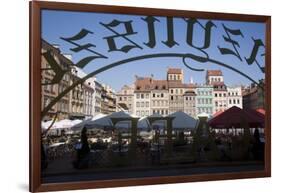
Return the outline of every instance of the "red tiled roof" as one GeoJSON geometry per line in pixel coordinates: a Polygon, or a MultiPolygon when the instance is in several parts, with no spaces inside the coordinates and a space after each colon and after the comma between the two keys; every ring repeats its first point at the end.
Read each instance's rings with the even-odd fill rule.
{"type": "Polygon", "coordinates": [[[166,80],[153,80],[151,85],[151,89],[156,89],[163,90],[168,89],[168,81],[166,80]]]}
{"type": "Polygon", "coordinates": [[[196,87],[195,84],[186,84],[179,81],[168,81],[168,84],[169,88],[195,88],[196,87]]]}
{"type": "Polygon", "coordinates": [[[162,90],[168,89],[168,81],[166,80],[155,80],[149,77],[146,77],[142,78],[138,78],[135,83],[135,90],[138,91],[149,91],[153,89],[157,89],[162,90]]]}
{"type": "Polygon", "coordinates": [[[222,76],[222,74],[221,70],[207,70],[207,76],[222,76]]]}
{"type": "Polygon", "coordinates": [[[152,78],[148,77],[144,77],[142,78],[137,78],[137,80],[135,82],[135,90],[138,91],[149,91],[151,87],[152,82],[152,78]]]}
{"type": "Polygon", "coordinates": [[[187,88],[196,88],[196,85],[192,83],[188,83],[186,84],[187,88]]]}
{"type": "Polygon", "coordinates": [[[182,73],[182,69],[178,68],[169,68],[168,70],[168,74],[181,74],[182,73]]]}
{"type": "Polygon", "coordinates": [[[188,88],[188,84],[185,84],[179,81],[168,81],[168,84],[169,88],[188,88]]]}
{"type": "Polygon", "coordinates": [[[212,82],[213,87],[214,85],[214,90],[217,91],[226,91],[227,89],[226,84],[225,86],[224,82],[212,82]]]}

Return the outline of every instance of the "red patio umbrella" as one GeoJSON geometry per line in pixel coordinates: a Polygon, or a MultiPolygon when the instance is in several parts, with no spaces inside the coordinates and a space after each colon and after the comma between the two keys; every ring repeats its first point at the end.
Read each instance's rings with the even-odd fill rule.
{"type": "Polygon", "coordinates": [[[265,110],[264,112],[260,111],[259,112],[257,108],[257,110],[249,109],[243,109],[244,111],[255,116],[259,117],[264,120],[265,118],[265,110]]]}
{"type": "Polygon", "coordinates": [[[225,111],[219,110],[221,111],[217,111],[217,112],[213,114],[213,117],[215,117],[219,115],[225,111]]]}
{"type": "Polygon", "coordinates": [[[248,109],[249,110],[240,109],[239,107],[233,106],[222,113],[213,118],[208,122],[209,126],[213,127],[214,128],[243,128],[243,121],[247,122],[250,128],[264,127],[264,115],[256,111],[248,109]]]}

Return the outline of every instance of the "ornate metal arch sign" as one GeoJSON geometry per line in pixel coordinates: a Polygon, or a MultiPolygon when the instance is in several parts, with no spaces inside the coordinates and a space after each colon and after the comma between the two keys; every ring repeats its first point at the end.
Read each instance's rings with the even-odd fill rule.
{"type": "Polygon", "coordinates": [[[30,6],[30,186],[30,191],[46,191],[139,185],[243,178],[266,177],[271,176],[271,120],[271,103],[270,16],[215,13],[111,6],[31,1],[30,6]]]}

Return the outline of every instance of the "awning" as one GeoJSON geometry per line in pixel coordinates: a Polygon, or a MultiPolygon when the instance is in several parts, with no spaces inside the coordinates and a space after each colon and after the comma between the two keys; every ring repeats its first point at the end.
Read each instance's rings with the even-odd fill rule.
{"type": "Polygon", "coordinates": [[[264,127],[265,119],[264,115],[254,110],[249,109],[245,110],[246,109],[240,109],[239,107],[233,106],[217,116],[211,119],[208,123],[211,127],[216,128],[243,128],[244,126],[243,122],[247,123],[248,124],[250,128],[256,128],[258,127],[262,128],[264,127]]]}

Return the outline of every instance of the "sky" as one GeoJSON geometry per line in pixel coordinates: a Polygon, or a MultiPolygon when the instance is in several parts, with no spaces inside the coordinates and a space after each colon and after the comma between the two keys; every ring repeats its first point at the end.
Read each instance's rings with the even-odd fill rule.
{"type": "MultiPolygon", "coordinates": [[[[75,12],[52,10],[42,10],[42,27],[41,25],[42,38],[50,43],[59,45],[62,53],[71,54],[74,63],[88,56],[94,55],[88,51],[74,52],[69,50],[75,46],[61,39],[61,37],[71,37],[77,34],[82,29],[86,29],[93,32],[75,43],[90,43],[97,46],[92,49],[108,57],[107,59],[96,59],[90,62],[83,70],[88,73],[114,62],[136,56],[157,53],[190,53],[204,56],[186,43],[187,25],[183,18],[174,18],[174,34],[175,40],[179,45],[170,48],[161,42],[167,40],[166,18],[154,16],[160,21],[155,23],[156,37],[156,46],[152,49],[143,44],[148,41],[148,35],[147,24],[141,19],[147,16],[133,15],[81,12],[75,12]],[[111,31],[102,26],[100,22],[107,24],[115,19],[122,21],[132,21],[133,30],[138,33],[127,37],[138,44],[143,49],[137,48],[132,49],[127,53],[116,51],[108,52],[109,48],[105,37],[114,35],[111,31]]],[[[265,77],[256,64],[248,65],[244,58],[250,56],[254,43],[252,38],[256,39],[260,39],[265,43],[265,24],[261,23],[247,22],[240,22],[211,20],[217,26],[212,29],[210,48],[205,49],[210,58],[223,62],[241,71],[257,81],[265,77]],[[222,55],[217,47],[233,49],[232,45],[226,42],[223,37],[226,35],[222,24],[232,29],[240,29],[244,36],[232,36],[233,39],[239,42],[240,46],[237,48],[243,60],[241,61],[236,57],[232,55],[222,55]]],[[[191,76],[194,83],[204,83],[206,71],[200,72],[190,70],[183,65],[182,58],[166,58],[161,58],[145,59],[128,63],[108,70],[97,75],[98,81],[109,85],[117,91],[125,84],[129,85],[134,83],[135,75],[142,76],[152,76],[156,79],[166,79],[166,73],[168,68],[181,68],[184,70],[185,82],[190,82],[191,76]]],[[[240,75],[224,67],[209,62],[205,63],[201,63],[191,60],[187,60],[188,64],[194,68],[213,69],[217,69],[222,70],[224,77],[225,84],[229,86],[236,85],[248,85],[252,82],[240,75]]],[[[203,44],[203,30],[197,26],[194,32],[194,44],[199,46],[203,44]]],[[[116,41],[117,47],[120,47],[132,44],[126,40],[120,38],[116,41]]],[[[113,29],[121,33],[125,31],[124,26],[120,25],[113,29]]],[[[258,55],[257,59],[264,67],[264,57],[258,55]]],[[[204,26],[208,20],[198,20],[204,26]]],[[[260,54],[264,53],[264,49],[260,49],[258,53],[260,54]]]]}

